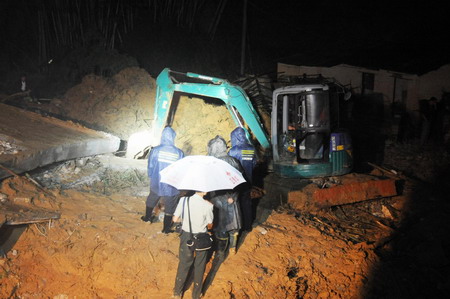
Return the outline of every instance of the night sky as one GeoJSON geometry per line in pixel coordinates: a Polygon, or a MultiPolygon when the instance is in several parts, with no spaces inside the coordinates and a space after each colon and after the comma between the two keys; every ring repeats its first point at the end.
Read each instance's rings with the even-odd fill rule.
{"type": "Polygon", "coordinates": [[[449,62],[448,30],[450,23],[448,14],[438,1],[421,2],[417,1],[342,1],[321,0],[317,1],[292,1],[275,4],[271,1],[249,1],[249,7],[251,23],[249,30],[250,39],[262,43],[265,38],[264,32],[270,32],[271,40],[277,41],[269,44],[275,60],[296,64],[317,65],[333,65],[339,63],[346,63],[360,66],[385,68],[414,73],[423,73],[449,62]],[[255,20],[264,20],[258,24],[255,20]]]}
{"type": "MultiPolygon", "coordinates": [[[[247,73],[259,73],[274,72],[277,62],[305,65],[330,66],[341,63],[372,68],[382,68],[411,73],[422,74],[450,62],[447,34],[450,23],[448,14],[439,1],[418,2],[414,1],[341,1],[327,0],[305,1],[286,1],[248,0],[247,13],[247,34],[245,67],[247,73]]],[[[114,0],[110,1],[26,0],[2,0],[0,4],[0,37],[2,41],[0,56],[2,79],[6,74],[23,70],[28,72],[39,71],[44,60],[53,59],[56,63],[67,59],[69,51],[84,46],[76,43],[59,47],[54,32],[49,31],[44,34],[40,30],[39,14],[49,16],[46,21],[49,30],[56,28],[51,19],[57,13],[63,16],[74,12],[77,8],[74,3],[80,3],[80,19],[85,34],[89,28],[98,26],[99,16],[93,17],[88,21],[82,5],[120,7],[133,12],[133,29],[122,30],[115,38],[114,50],[136,58],[140,66],[148,70],[151,75],[155,75],[164,67],[231,77],[240,71],[243,10],[243,0],[130,1],[114,0]],[[162,14],[160,10],[164,3],[170,3],[170,13],[162,14]],[[41,55],[43,37],[47,40],[47,56],[41,55]],[[215,32],[208,31],[215,20],[218,20],[215,32]],[[223,5],[223,13],[217,14],[218,8],[223,5]],[[195,11],[195,16],[189,19],[191,11],[195,11]]],[[[119,17],[111,21],[120,28],[123,18],[119,17]]]]}

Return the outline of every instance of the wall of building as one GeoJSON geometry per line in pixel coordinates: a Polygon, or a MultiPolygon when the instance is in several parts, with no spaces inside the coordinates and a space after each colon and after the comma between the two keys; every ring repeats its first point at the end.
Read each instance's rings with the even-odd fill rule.
{"type": "Polygon", "coordinates": [[[439,100],[442,96],[442,92],[450,92],[450,63],[449,65],[445,65],[436,70],[427,73],[419,77],[419,88],[418,99],[428,99],[435,96],[439,100]]]}
{"type": "MultiPolygon", "coordinates": [[[[352,93],[356,94],[360,94],[364,91],[366,95],[366,99],[370,99],[371,103],[366,103],[370,109],[370,104],[374,104],[372,99],[378,99],[381,104],[381,98],[384,105],[385,124],[384,128],[385,134],[395,136],[398,132],[400,121],[400,114],[393,113],[392,108],[397,104],[404,105],[408,112],[412,126],[417,130],[420,128],[421,121],[421,117],[419,109],[419,100],[434,97],[441,99],[444,92],[450,93],[450,64],[443,66],[436,70],[432,71],[420,76],[413,74],[402,73],[379,69],[369,69],[342,64],[331,67],[321,67],[299,66],[278,63],[278,70],[279,76],[284,75],[289,76],[316,75],[320,74],[325,77],[334,78],[344,85],[352,89],[352,93]],[[363,74],[373,74],[373,81],[369,80],[373,88],[368,90],[363,83],[363,74]]],[[[371,75],[366,76],[366,78],[371,78],[371,75]]]]}
{"type": "Polygon", "coordinates": [[[321,74],[325,77],[332,77],[339,81],[341,84],[351,86],[353,93],[361,94],[363,86],[363,73],[374,74],[374,85],[372,91],[366,89],[365,92],[382,93],[385,106],[390,107],[394,101],[403,101],[408,110],[418,110],[418,92],[417,75],[394,72],[386,70],[379,70],[369,69],[342,64],[331,67],[321,67],[299,66],[278,63],[278,71],[279,75],[294,76],[300,76],[304,74],[321,74]],[[395,96],[394,93],[394,85],[395,87],[395,96]]]}

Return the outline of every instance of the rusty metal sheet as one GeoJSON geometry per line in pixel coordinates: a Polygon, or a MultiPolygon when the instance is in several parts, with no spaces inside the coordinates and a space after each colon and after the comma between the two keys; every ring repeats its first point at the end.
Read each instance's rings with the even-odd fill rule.
{"type": "Polygon", "coordinates": [[[373,199],[396,196],[397,195],[396,180],[392,179],[385,179],[381,180],[371,180],[360,182],[354,182],[336,186],[329,188],[315,190],[312,195],[312,199],[315,203],[317,205],[321,207],[326,207],[345,204],[358,202],[373,199]]]}

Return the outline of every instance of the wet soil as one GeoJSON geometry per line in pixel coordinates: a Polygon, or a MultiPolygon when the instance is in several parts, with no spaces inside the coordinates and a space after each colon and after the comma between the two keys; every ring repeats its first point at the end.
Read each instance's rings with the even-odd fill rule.
{"type": "MultiPolygon", "coordinates": [[[[448,154],[442,148],[420,148],[412,144],[403,145],[387,144],[381,175],[395,176],[402,181],[402,195],[388,199],[370,201],[317,211],[301,211],[284,204],[273,210],[261,210],[252,231],[241,236],[237,254],[229,257],[211,274],[212,261],[208,263],[205,277],[213,277],[204,298],[444,298],[450,289],[449,204],[445,189],[448,176],[448,154]]],[[[40,206],[61,212],[60,220],[29,225],[11,250],[0,261],[0,298],[167,298],[171,297],[178,261],[178,234],[161,234],[162,224],[141,222],[149,183],[145,171],[145,160],[129,160],[112,156],[100,156],[69,161],[36,171],[31,175],[43,188],[38,187],[25,176],[12,177],[1,181],[0,192],[4,199],[18,204],[40,206]]],[[[28,102],[28,106],[82,122],[115,134],[125,140],[136,131],[147,128],[152,109],[153,79],[142,69],[130,68],[118,73],[115,77],[107,79],[90,75],[84,78],[82,84],[71,89],[61,99],[53,99],[48,103],[28,102]]],[[[207,140],[219,133],[229,141],[229,134],[234,127],[225,108],[195,99],[181,99],[173,125],[177,132],[177,144],[188,154],[205,154],[207,140]]],[[[191,297],[189,289],[184,297],[191,297]]],[[[255,204],[261,201],[255,197],[255,204]]]]}
{"type": "MultiPolygon", "coordinates": [[[[170,298],[176,271],[179,239],[175,233],[167,235],[161,234],[162,223],[147,224],[140,220],[145,204],[145,196],[131,196],[138,190],[130,191],[133,186],[118,188],[112,185],[106,186],[99,180],[87,188],[52,189],[53,198],[43,198],[33,184],[18,178],[11,178],[3,182],[1,191],[13,200],[19,198],[32,198],[36,204],[46,200],[47,205],[61,211],[61,220],[30,225],[13,248],[2,261],[2,282],[0,293],[7,296],[65,298],[81,297],[86,298],[170,298]]],[[[205,298],[256,298],[260,297],[283,298],[327,298],[332,297],[355,298],[362,292],[371,267],[377,260],[372,246],[364,243],[354,244],[325,233],[292,211],[281,209],[272,213],[265,222],[258,225],[242,239],[237,255],[228,257],[220,267],[206,293],[205,298]]],[[[146,190],[143,182],[141,191],[146,190]]],[[[206,276],[211,266],[209,262],[206,276]]]]}

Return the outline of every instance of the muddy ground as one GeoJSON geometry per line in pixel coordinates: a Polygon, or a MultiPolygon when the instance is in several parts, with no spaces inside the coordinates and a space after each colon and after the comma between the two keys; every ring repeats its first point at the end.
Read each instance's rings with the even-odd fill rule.
{"type": "MultiPolygon", "coordinates": [[[[273,210],[261,209],[252,231],[241,237],[237,254],[227,258],[217,271],[208,263],[205,278],[208,282],[205,298],[444,298],[450,289],[449,203],[446,191],[448,155],[443,148],[419,148],[413,141],[407,144],[386,143],[385,163],[378,170],[378,175],[397,178],[401,183],[402,194],[393,198],[377,200],[316,211],[301,211],[284,204],[273,210]]],[[[98,156],[69,161],[33,172],[31,176],[42,188],[25,176],[12,177],[1,181],[2,198],[19,204],[40,206],[60,211],[60,220],[29,225],[13,248],[0,261],[0,298],[167,298],[171,296],[178,260],[178,237],[175,233],[167,235],[161,234],[162,223],[149,224],[141,221],[149,183],[145,173],[145,160],[130,160],[113,156],[98,156]]],[[[30,107],[79,121],[115,134],[125,141],[135,130],[147,129],[150,116],[154,79],[139,68],[126,69],[109,79],[89,75],[59,99],[53,99],[47,103],[25,99],[30,107]]],[[[233,127],[225,108],[187,98],[181,101],[173,124],[178,133],[177,144],[189,154],[204,154],[207,140],[219,133],[227,138],[233,127]]],[[[254,198],[255,205],[266,200],[254,198]]],[[[190,298],[189,289],[185,297],[190,298]]]]}

